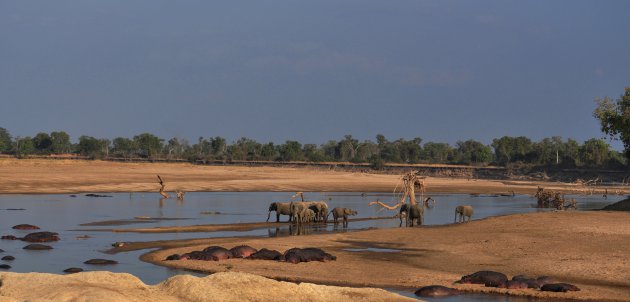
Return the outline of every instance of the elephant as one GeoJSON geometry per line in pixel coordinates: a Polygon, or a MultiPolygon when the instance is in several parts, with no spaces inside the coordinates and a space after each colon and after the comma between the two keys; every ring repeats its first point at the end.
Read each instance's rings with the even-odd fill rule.
{"type": "Polygon", "coordinates": [[[455,212],[455,221],[453,222],[457,222],[458,214],[459,216],[459,221],[462,222],[466,222],[465,216],[466,217],[468,217],[468,221],[472,220],[473,210],[473,206],[469,205],[462,206],[461,205],[456,207],[455,212]]]}
{"type": "Polygon", "coordinates": [[[304,208],[300,214],[302,223],[309,223],[314,221],[316,216],[315,212],[311,209],[309,208],[304,208]]]}
{"type": "Polygon", "coordinates": [[[315,219],[316,221],[320,221],[327,222],[328,210],[329,209],[327,203],[324,201],[314,201],[316,202],[312,202],[309,208],[314,211],[316,215],[315,219]]]}
{"type": "Polygon", "coordinates": [[[406,219],[408,215],[409,207],[410,206],[406,203],[401,206],[398,217],[399,217],[400,221],[400,225],[398,226],[402,227],[403,219],[407,220],[406,219]]]}
{"type": "Polygon", "coordinates": [[[284,203],[278,202],[272,202],[269,207],[269,211],[268,215],[267,222],[269,221],[271,211],[275,211],[276,213],[276,222],[279,222],[280,215],[289,215],[289,219],[288,222],[291,222],[290,202],[282,202],[284,203]]]}
{"type": "Polygon", "coordinates": [[[290,202],[290,214],[291,218],[294,223],[299,224],[302,222],[302,217],[303,211],[307,208],[308,208],[309,203],[305,202],[290,202]]]}
{"type": "Polygon", "coordinates": [[[346,225],[348,224],[348,215],[350,215],[354,216],[358,214],[358,212],[347,208],[335,207],[337,208],[333,208],[331,212],[329,212],[333,214],[334,223],[338,223],[338,218],[343,217],[343,224],[346,225]]]}
{"type": "Polygon", "coordinates": [[[422,225],[423,223],[424,206],[416,204],[417,205],[410,205],[408,208],[408,212],[406,216],[407,225],[413,227],[414,223],[414,219],[418,221],[418,225],[422,225]]]}

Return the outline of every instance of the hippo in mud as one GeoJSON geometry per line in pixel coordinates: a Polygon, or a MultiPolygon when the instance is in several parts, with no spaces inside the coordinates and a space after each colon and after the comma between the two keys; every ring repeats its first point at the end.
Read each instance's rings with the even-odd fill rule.
{"type": "Polygon", "coordinates": [[[166,258],[169,260],[192,260],[215,261],[224,260],[232,258],[232,253],[228,250],[222,247],[218,246],[211,246],[201,251],[194,251],[180,255],[172,255],[166,258]]]}
{"type": "Polygon", "coordinates": [[[0,238],[0,239],[5,240],[19,240],[22,238],[19,238],[13,235],[5,235],[1,237],[0,238]]]}
{"type": "Polygon", "coordinates": [[[223,260],[233,258],[232,252],[229,250],[219,246],[211,246],[207,248],[202,251],[207,254],[212,258],[210,259],[216,261],[223,260]]]}
{"type": "Polygon", "coordinates": [[[508,279],[506,275],[498,272],[490,271],[479,271],[472,274],[464,276],[458,281],[461,284],[483,284],[489,287],[496,287],[503,283],[505,283],[508,279]]]}
{"type": "Polygon", "coordinates": [[[258,250],[250,246],[245,245],[241,245],[239,246],[234,247],[229,251],[232,253],[232,257],[235,258],[245,258],[257,252],[258,250]]]}
{"type": "Polygon", "coordinates": [[[8,269],[11,269],[11,266],[6,264],[0,264],[0,269],[6,269],[4,270],[8,269]]]}
{"type": "Polygon", "coordinates": [[[280,260],[283,254],[275,250],[271,250],[264,248],[257,252],[247,257],[247,259],[262,260],[280,260]]]}
{"type": "Polygon", "coordinates": [[[23,241],[32,242],[46,242],[59,241],[58,233],[50,232],[34,232],[36,233],[31,233],[22,238],[23,241]]]}
{"type": "Polygon", "coordinates": [[[86,261],[85,260],[84,264],[99,265],[107,265],[118,264],[118,262],[113,260],[101,259],[91,259],[86,261]]]}
{"type": "Polygon", "coordinates": [[[70,267],[72,268],[68,268],[62,271],[69,274],[76,273],[84,271],[82,268],[70,267]]]}
{"type": "Polygon", "coordinates": [[[28,250],[49,250],[54,248],[48,245],[40,244],[30,244],[24,247],[23,248],[23,249],[28,250]]]}
{"type": "Polygon", "coordinates": [[[542,286],[546,284],[555,282],[556,281],[552,278],[548,276],[541,276],[537,278],[531,278],[524,275],[517,275],[512,278],[513,281],[521,281],[527,283],[528,287],[529,288],[538,289],[542,286]]]}
{"type": "MultiPolygon", "coordinates": [[[[508,280],[502,283],[495,287],[501,288],[512,289],[525,289],[529,288],[529,284],[528,284],[527,280],[508,280]]],[[[533,282],[533,283],[537,285],[537,283],[533,282]]]]}
{"type": "Polygon", "coordinates": [[[41,229],[37,226],[28,224],[20,224],[13,226],[12,229],[21,230],[36,230],[41,229]]]}
{"type": "Polygon", "coordinates": [[[3,257],[0,260],[7,261],[11,261],[15,260],[15,257],[13,256],[8,255],[3,257]]]}
{"type": "Polygon", "coordinates": [[[326,261],[336,260],[336,256],[327,253],[320,249],[316,248],[293,248],[288,250],[284,253],[283,257],[285,261],[291,263],[296,264],[300,262],[321,261],[323,262],[326,261]]]}
{"type": "Polygon", "coordinates": [[[540,289],[542,291],[559,292],[576,291],[580,291],[580,289],[576,286],[571,284],[565,283],[551,283],[543,285],[540,289]]]}
{"type": "Polygon", "coordinates": [[[417,296],[424,297],[444,297],[448,296],[459,295],[460,291],[456,289],[438,285],[433,285],[429,286],[426,286],[419,289],[415,292],[416,297],[417,296]]]}

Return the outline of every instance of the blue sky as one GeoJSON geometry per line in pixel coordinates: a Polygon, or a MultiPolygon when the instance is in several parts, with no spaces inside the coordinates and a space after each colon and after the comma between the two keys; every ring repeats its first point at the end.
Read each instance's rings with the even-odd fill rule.
{"type": "Polygon", "coordinates": [[[472,138],[488,143],[496,137],[525,135],[536,140],[556,135],[581,141],[602,135],[592,113],[596,96],[618,97],[630,82],[630,1],[373,1],[369,0],[265,1],[163,1],[156,0],[118,1],[6,1],[0,2],[0,125],[15,135],[32,135],[41,131],[65,130],[75,139],[82,134],[111,138],[149,132],[165,138],[177,136],[196,141],[196,137],[222,136],[231,141],[245,136],[262,142],[295,139],[305,143],[322,143],[351,134],[360,139],[372,139],[379,133],[390,139],[421,137],[425,141],[450,142],[472,138]]]}

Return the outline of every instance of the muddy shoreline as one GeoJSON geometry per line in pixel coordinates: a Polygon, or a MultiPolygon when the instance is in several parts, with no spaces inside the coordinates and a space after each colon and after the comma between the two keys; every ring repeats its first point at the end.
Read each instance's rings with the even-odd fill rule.
{"type": "Polygon", "coordinates": [[[432,284],[455,286],[468,292],[494,293],[545,298],[567,298],[581,300],[614,301],[630,301],[626,291],[630,286],[630,264],[624,256],[630,245],[630,213],[597,212],[551,212],[494,217],[465,224],[430,227],[368,230],[344,233],[274,238],[245,237],[186,240],[156,244],[151,247],[160,249],[143,255],[140,259],[157,265],[212,273],[227,271],[239,271],[248,272],[279,280],[362,287],[396,288],[409,290],[432,284]],[[233,246],[245,243],[256,248],[264,247],[282,251],[294,247],[317,246],[337,256],[337,261],[322,263],[301,263],[296,265],[278,262],[232,259],[216,262],[194,261],[164,261],[167,255],[186,252],[212,245],[233,246]],[[583,289],[579,292],[553,293],[530,290],[509,290],[470,285],[453,285],[461,276],[479,270],[497,270],[512,276],[519,274],[552,276],[563,282],[574,283],[583,289]],[[395,249],[401,252],[382,253],[365,251],[351,252],[345,249],[367,247],[395,249]],[[570,237],[554,230],[553,225],[561,225],[563,230],[571,231],[570,237]]]}

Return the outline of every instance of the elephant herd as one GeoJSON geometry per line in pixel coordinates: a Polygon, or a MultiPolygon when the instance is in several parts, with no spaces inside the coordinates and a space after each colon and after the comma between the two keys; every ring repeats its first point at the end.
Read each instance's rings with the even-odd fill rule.
{"type": "MultiPolygon", "coordinates": [[[[329,211],[328,204],[324,201],[293,201],[289,202],[274,202],[269,205],[268,212],[267,222],[269,222],[271,212],[276,212],[276,222],[280,222],[280,216],[283,215],[289,216],[288,221],[298,225],[314,222],[328,222],[328,218],[332,214],[335,224],[341,218],[345,226],[348,222],[348,216],[352,216],[357,215],[357,211],[348,208],[336,207],[329,211]]],[[[422,225],[425,208],[430,208],[435,206],[435,200],[429,197],[419,204],[411,205],[406,203],[401,206],[399,212],[396,216],[400,219],[401,228],[405,219],[405,226],[413,227],[415,225],[422,225]]],[[[470,205],[460,205],[455,208],[455,222],[464,222],[471,221],[473,213],[473,207],[470,205]]]]}
{"type": "Polygon", "coordinates": [[[351,216],[357,215],[357,211],[346,208],[337,207],[329,211],[328,204],[324,201],[293,201],[289,202],[274,202],[269,205],[267,222],[269,221],[271,212],[276,212],[276,222],[280,222],[280,215],[284,215],[289,216],[288,222],[299,224],[315,222],[327,222],[331,213],[333,216],[334,222],[337,223],[339,218],[342,218],[344,224],[348,224],[348,216],[353,215],[351,216]]]}

